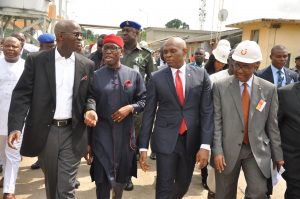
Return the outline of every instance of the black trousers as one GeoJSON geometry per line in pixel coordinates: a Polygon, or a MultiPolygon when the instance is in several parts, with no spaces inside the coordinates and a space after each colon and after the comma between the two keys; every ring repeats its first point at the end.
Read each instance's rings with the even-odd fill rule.
{"type": "Polygon", "coordinates": [[[171,154],[166,154],[158,153],[156,154],[157,160],[156,158],[157,164],[157,173],[156,194],[156,199],[181,199],[185,194],[188,190],[191,180],[195,164],[195,158],[196,154],[188,154],[186,150],[186,136],[184,135],[178,137],[177,143],[175,149],[171,154]]]}

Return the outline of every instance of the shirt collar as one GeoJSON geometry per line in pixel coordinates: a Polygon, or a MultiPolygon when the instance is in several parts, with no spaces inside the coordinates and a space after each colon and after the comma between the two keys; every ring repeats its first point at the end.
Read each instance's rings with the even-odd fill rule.
{"type": "MultiPolygon", "coordinates": [[[[62,57],[60,53],[58,51],[56,46],[55,51],[55,60],[61,59],[65,59],[65,57],[62,57]]],[[[66,59],[69,59],[73,61],[75,61],[75,55],[73,51],[71,55],[69,58],[66,59]]]]}
{"type": "MultiPolygon", "coordinates": [[[[273,73],[277,74],[277,71],[280,69],[278,69],[274,66],[271,64],[272,73],[275,74],[273,73]]],[[[284,75],[285,73],[284,68],[283,66],[280,70],[284,75]]]]}
{"type": "Polygon", "coordinates": [[[177,70],[181,70],[180,71],[184,76],[186,69],[186,63],[184,63],[183,66],[178,69],[170,67],[171,70],[173,75],[175,74],[176,75],[177,70]]]}
{"type": "MultiPolygon", "coordinates": [[[[250,79],[246,82],[248,86],[250,89],[252,86],[254,75],[252,75],[250,79]]],[[[243,85],[245,82],[243,82],[239,81],[239,85],[240,87],[243,86],[243,85]]]]}

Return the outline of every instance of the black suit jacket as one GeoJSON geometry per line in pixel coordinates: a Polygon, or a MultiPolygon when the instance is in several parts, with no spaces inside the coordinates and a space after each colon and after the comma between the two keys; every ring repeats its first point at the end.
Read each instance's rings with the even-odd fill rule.
{"type": "Polygon", "coordinates": [[[298,83],[291,84],[282,88],[278,89],[279,108],[278,117],[278,122],[281,135],[281,140],[282,144],[283,154],[285,162],[284,166],[286,170],[283,174],[285,178],[300,179],[299,165],[300,163],[300,151],[299,147],[300,143],[300,103],[299,105],[300,97],[300,82],[296,82],[298,83]]]}
{"type": "MultiPolygon", "coordinates": [[[[272,72],[271,65],[266,68],[258,71],[257,71],[256,75],[274,84],[273,74],[272,72]]],[[[284,68],[286,80],[286,85],[287,85],[294,82],[298,81],[298,74],[295,72],[285,67],[284,68]]]]}
{"type": "Polygon", "coordinates": [[[186,70],[186,84],[184,106],[181,106],[177,94],[171,70],[169,67],[160,70],[154,73],[147,86],[147,93],[146,104],[143,117],[142,128],[139,137],[139,148],[148,148],[150,135],[151,135],[154,119],[155,121],[152,138],[152,151],[159,153],[170,154],[174,151],[176,144],[182,119],[184,117],[188,131],[187,132],[187,152],[194,155],[200,148],[200,144],[212,144],[213,128],[213,107],[211,87],[209,76],[205,70],[201,68],[187,65],[186,70]]]}
{"type": "MultiPolygon", "coordinates": [[[[54,115],[56,107],[56,92],[55,69],[55,49],[34,53],[29,55],[25,63],[25,68],[13,92],[8,117],[8,133],[17,130],[22,131],[25,121],[23,140],[21,148],[21,154],[25,156],[35,156],[39,155],[45,145],[54,115]]],[[[93,77],[93,71],[94,63],[80,54],[75,53],[75,73],[73,91],[72,122],[73,133],[72,136],[74,154],[82,156],[86,150],[87,140],[87,134],[86,127],[83,121],[83,111],[90,81],[93,77]]]]}

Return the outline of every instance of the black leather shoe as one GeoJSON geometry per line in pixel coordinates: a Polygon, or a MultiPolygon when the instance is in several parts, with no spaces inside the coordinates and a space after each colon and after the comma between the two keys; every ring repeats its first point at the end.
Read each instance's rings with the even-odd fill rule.
{"type": "Polygon", "coordinates": [[[38,160],[33,164],[31,165],[31,169],[36,170],[36,169],[40,169],[40,165],[38,160]]]}
{"type": "Polygon", "coordinates": [[[156,154],[152,152],[151,151],[150,158],[150,159],[155,160],[156,160],[156,154]]]}
{"type": "Polygon", "coordinates": [[[131,178],[127,184],[126,182],[126,186],[125,184],[124,190],[128,191],[132,191],[134,188],[134,186],[131,180],[131,178]]]}
{"type": "Polygon", "coordinates": [[[206,182],[202,182],[202,185],[204,189],[209,190],[209,188],[206,182]]]}
{"type": "Polygon", "coordinates": [[[75,189],[78,189],[80,185],[80,183],[76,178],[75,183],[75,189]]]}
{"type": "Polygon", "coordinates": [[[215,199],[215,193],[210,191],[208,191],[207,199],[215,199]]]}

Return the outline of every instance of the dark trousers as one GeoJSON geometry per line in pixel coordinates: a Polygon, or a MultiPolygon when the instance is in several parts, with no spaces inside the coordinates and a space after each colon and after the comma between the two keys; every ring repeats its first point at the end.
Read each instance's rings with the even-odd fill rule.
{"type": "Polygon", "coordinates": [[[70,199],[75,198],[75,183],[76,177],[80,162],[81,157],[77,156],[73,153],[72,142],[72,126],[70,125],[65,127],[60,127],[52,126],[49,133],[46,144],[44,148],[39,157],[40,165],[45,177],[45,183],[47,199],[62,199],[66,198],[70,199]]]}
{"type": "Polygon", "coordinates": [[[195,154],[188,154],[186,150],[186,135],[182,136],[179,136],[177,142],[175,149],[171,154],[167,154],[157,153],[156,155],[157,159],[157,173],[156,194],[156,199],[181,199],[188,190],[191,180],[195,164],[195,154]]]}
{"type": "Polygon", "coordinates": [[[300,199],[300,179],[294,176],[291,176],[287,175],[284,171],[283,175],[282,175],[286,182],[287,187],[285,193],[285,199],[300,199]]]}
{"type": "Polygon", "coordinates": [[[95,155],[94,158],[92,165],[93,169],[92,173],[91,171],[92,178],[95,182],[96,188],[96,193],[97,199],[110,199],[110,191],[112,188],[112,199],[120,199],[122,198],[123,190],[125,183],[117,183],[113,177],[110,178],[110,181],[101,163],[97,158],[95,155]]]}
{"type": "Polygon", "coordinates": [[[202,183],[203,183],[207,184],[208,170],[206,165],[205,167],[201,169],[201,171],[202,183]]]}

